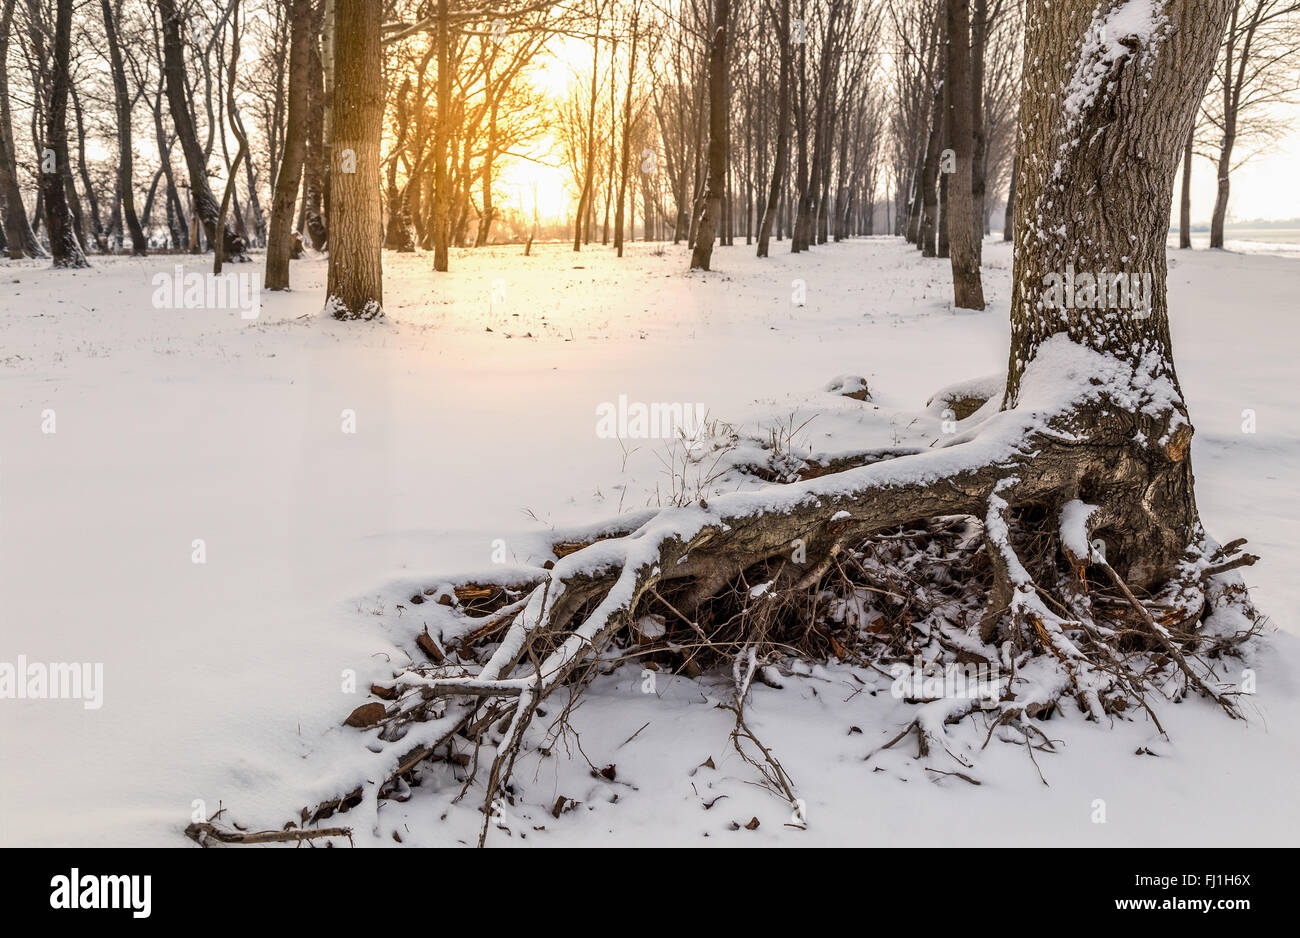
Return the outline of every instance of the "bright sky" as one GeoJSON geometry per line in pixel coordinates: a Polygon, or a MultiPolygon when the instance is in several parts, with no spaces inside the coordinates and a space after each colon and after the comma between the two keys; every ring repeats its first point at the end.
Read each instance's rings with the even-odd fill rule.
{"type": "MultiPolygon", "coordinates": [[[[1250,159],[1233,173],[1228,220],[1277,219],[1300,218],[1300,107],[1289,109],[1289,122],[1295,129],[1267,151],[1250,159]]],[[[526,214],[532,213],[534,186],[537,194],[537,206],[542,222],[564,219],[571,210],[575,198],[568,169],[562,166],[562,150],[549,135],[536,144],[533,154],[549,165],[516,159],[503,172],[501,184],[506,201],[526,214]]],[[[1216,166],[1207,159],[1197,158],[1193,165],[1192,216],[1194,224],[1209,223],[1216,197],[1216,166]]],[[[551,58],[534,77],[535,82],[557,101],[565,97],[575,74],[567,63],[551,58]]],[[[1175,198],[1181,182],[1181,168],[1175,182],[1175,198]]]]}
{"type": "MultiPolygon", "coordinates": [[[[573,191],[571,174],[563,162],[563,149],[549,133],[535,142],[529,153],[535,160],[513,159],[503,166],[499,186],[506,203],[516,207],[527,216],[533,212],[534,200],[542,223],[566,219],[578,194],[573,191]]],[[[534,85],[547,94],[554,104],[567,98],[575,74],[569,63],[553,56],[542,59],[538,68],[529,74],[534,85]]]]}

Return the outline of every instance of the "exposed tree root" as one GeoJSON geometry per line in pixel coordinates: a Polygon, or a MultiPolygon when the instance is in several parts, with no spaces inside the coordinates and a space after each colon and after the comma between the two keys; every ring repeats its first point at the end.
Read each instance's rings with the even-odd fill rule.
{"type": "Polygon", "coordinates": [[[280,842],[300,843],[323,838],[344,837],[351,843],[351,828],[324,828],[306,829],[290,828],[278,831],[269,831],[247,832],[221,829],[210,823],[203,822],[190,824],[186,829],[185,835],[206,848],[214,842],[232,845],[256,845],[280,842]]]}
{"type": "Polygon", "coordinates": [[[1055,749],[1038,725],[1072,697],[1088,720],[1107,721],[1137,706],[1156,719],[1147,697],[1205,694],[1232,717],[1241,716],[1230,691],[1211,665],[1260,627],[1234,569],[1254,560],[1239,553],[1240,540],[1218,548],[1194,525],[1177,549],[1152,492],[1181,494],[1189,430],[1179,407],[1155,409],[1128,383],[1116,390],[1097,379],[1054,401],[1002,411],[944,448],[885,459],[873,452],[859,466],[804,481],[659,512],[626,531],[614,526],[582,543],[565,543],[549,575],[521,599],[504,590],[454,633],[439,636],[447,660],[406,668],[379,690],[390,703],[373,734],[389,757],[387,771],[349,794],[303,814],[305,824],[409,790],[421,761],[451,757],[456,746],[495,746],[485,786],[483,842],[540,704],[560,686],[580,690],[601,662],[635,658],[691,675],[730,661],[735,685],[733,745],[779,796],[795,803],[795,786],[776,758],[745,724],[744,700],[754,678],[777,684],[777,666],[793,658],[835,658],[893,672],[911,660],[984,666],[997,676],[978,695],[905,695],[919,705],[916,716],[884,749],[915,733],[918,759],[945,751],[963,769],[972,763],[950,748],[947,726],[984,712],[990,720],[985,747],[997,729],[1015,730],[1030,753],[1055,749]]]}

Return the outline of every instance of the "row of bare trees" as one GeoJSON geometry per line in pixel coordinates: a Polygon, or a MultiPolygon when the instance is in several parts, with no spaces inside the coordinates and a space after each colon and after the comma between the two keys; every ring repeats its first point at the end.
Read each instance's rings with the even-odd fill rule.
{"type": "Polygon", "coordinates": [[[1233,171],[1274,144],[1291,125],[1283,119],[1284,108],[1300,102],[1300,3],[1295,0],[1234,0],[1213,76],[1195,125],[1184,147],[1179,217],[1180,248],[1191,248],[1191,181],[1194,156],[1202,156],[1215,166],[1216,197],[1211,222],[1211,248],[1223,248],[1233,171]]]}
{"type": "MultiPolygon", "coordinates": [[[[686,243],[693,267],[709,268],[714,248],[743,240],[763,257],[781,240],[797,253],[829,241],[886,230],[912,241],[926,256],[951,257],[957,305],[982,307],[978,268],[995,204],[1007,192],[1004,236],[1010,239],[1024,0],[503,0],[489,9],[469,0],[370,0],[364,23],[378,26],[377,59],[353,62],[364,42],[339,24],[358,10],[341,0],[0,0],[0,248],[15,258],[51,255],[58,266],[82,266],[94,252],[215,251],[218,263],[266,245],[268,288],[288,288],[290,263],[305,243],[322,252],[335,244],[334,218],[360,218],[354,205],[334,205],[344,191],[373,202],[362,222],[390,251],[432,251],[434,270],[447,271],[452,248],[534,238],[542,229],[538,208],[502,199],[503,180],[522,162],[550,162],[568,174],[572,248],[612,243],[619,255],[635,236],[686,243]],[[362,67],[365,99],[340,109],[342,67],[362,67]],[[538,79],[546,69],[568,77],[566,93],[538,79]]],[[[1196,130],[1187,138],[1181,211],[1184,243],[1190,243],[1190,164],[1195,153],[1215,160],[1218,186],[1211,245],[1222,246],[1233,168],[1279,134],[1277,108],[1295,100],[1300,1],[1236,0],[1196,130]]]]}

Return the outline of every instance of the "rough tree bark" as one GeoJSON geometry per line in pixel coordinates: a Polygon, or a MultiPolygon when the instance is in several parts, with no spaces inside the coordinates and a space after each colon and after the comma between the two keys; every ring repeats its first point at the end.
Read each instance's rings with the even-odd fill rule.
{"type": "Polygon", "coordinates": [[[337,319],[371,319],[383,316],[380,169],[380,146],[384,101],[382,66],[382,6],[369,0],[335,0],[336,30],[348,40],[336,44],[333,116],[334,137],[329,220],[330,244],[326,309],[337,319]]]}
{"type": "Polygon", "coordinates": [[[709,270],[714,243],[721,212],[721,205],[726,167],[727,100],[726,95],[727,52],[730,0],[715,0],[709,67],[709,118],[708,175],[690,265],[691,269],[709,270]]]}
{"type": "Polygon", "coordinates": [[[291,31],[288,70],[288,99],[284,146],[274,191],[264,286],[269,290],[288,290],[290,285],[290,262],[293,246],[293,214],[303,174],[310,89],[308,68],[312,33],[312,0],[292,0],[290,27],[291,31]]]}

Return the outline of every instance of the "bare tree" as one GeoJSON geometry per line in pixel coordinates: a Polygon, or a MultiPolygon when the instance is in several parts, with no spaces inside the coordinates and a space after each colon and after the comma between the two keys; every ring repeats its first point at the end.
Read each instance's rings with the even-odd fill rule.
{"type": "Polygon", "coordinates": [[[228,224],[218,228],[219,205],[213,195],[207,176],[207,156],[199,141],[192,116],[187,89],[181,34],[181,20],[173,0],[156,0],[161,21],[166,93],[177,136],[185,156],[194,211],[210,245],[214,245],[219,236],[223,238],[223,249],[227,257],[243,257],[246,243],[228,224]]]}
{"type": "Polygon", "coordinates": [[[8,72],[8,57],[16,0],[4,0],[0,11],[0,201],[3,205],[3,222],[9,256],[14,259],[48,256],[39,242],[27,217],[19,182],[11,114],[8,72]]]}
{"type": "Polygon", "coordinates": [[[982,220],[975,212],[972,178],[972,156],[975,143],[972,130],[972,114],[979,99],[972,94],[969,7],[968,0],[947,0],[946,6],[948,34],[947,53],[947,83],[950,90],[950,122],[954,162],[948,194],[948,227],[955,307],[970,309],[984,309],[984,300],[980,272],[979,242],[982,236],[982,220]]]}
{"type": "Polygon", "coordinates": [[[70,51],[72,24],[72,0],[57,0],[49,87],[50,95],[46,108],[46,131],[41,158],[41,190],[54,268],[83,268],[89,266],[74,230],[74,222],[67,195],[68,161],[67,113],[70,84],[70,51]]]}
{"type": "Polygon", "coordinates": [[[290,284],[290,260],[293,248],[293,214],[302,180],[306,146],[310,87],[309,62],[310,46],[314,41],[312,30],[312,0],[292,0],[290,23],[291,34],[288,70],[288,103],[283,152],[275,185],[266,266],[265,285],[268,290],[287,290],[290,284]]]}
{"type": "Polygon", "coordinates": [[[1204,112],[1209,126],[1219,133],[1217,164],[1217,194],[1211,225],[1210,248],[1222,248],[1230,191],[1230,174],[1242,161],[1234,164],[1234,150],[1241,140],[1254,138],[1265,143],[1283,129],[1270,107],[1295,100],[1300,78],[1293,66],[1300,56],[1300,4],[1294,0],[1234,0],[1215,73],[1214,94],[1207,97],[1204,112]]]}
{"type": "Polygon", "coordinates": [[[711,25],[712,33],[709,66],[709,126],[708,175],[701,213],[690,264],[691,269],[709,270],[720,214],[726,164],[727,142],[727,51],[731,0],[715,0],[711,25]]]}
{"type": "Polygon", "coordinates": [[[146,256],[148,245],[135,208],[133,173],[133,155],[131,125],[131,100],[128,88],[117,24],[121,14],[121,4],[114,10],[109,0],[100,0],[113,83],[118,135],[118,197],[132,241],[132,254],[139,256],[146,256]]]}

